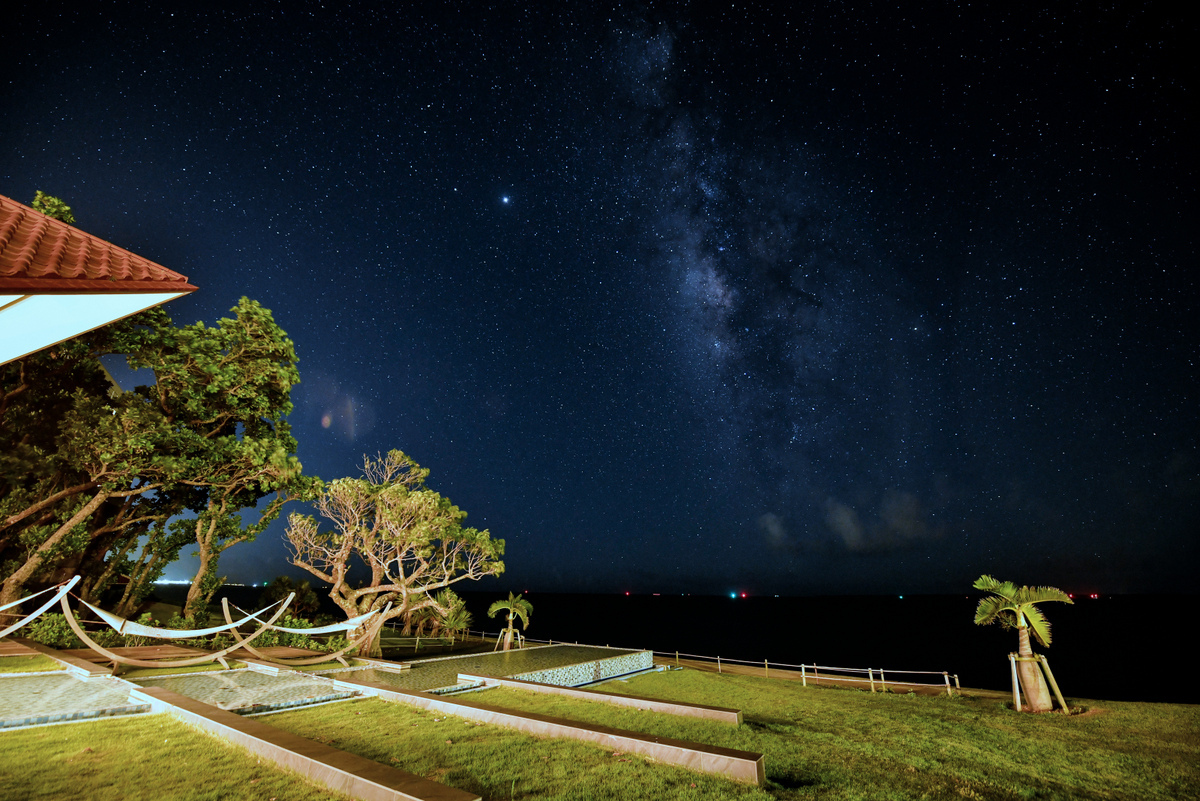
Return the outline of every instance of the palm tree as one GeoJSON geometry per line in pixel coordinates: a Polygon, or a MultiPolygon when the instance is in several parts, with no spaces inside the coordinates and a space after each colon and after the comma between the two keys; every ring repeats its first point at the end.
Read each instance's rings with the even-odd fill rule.
{"type": "Polygon", "coordinates": [[[448,610],[439,620],[439,631],[444,631],[452,638],[469,630],[472,620],[472,615],[466,608],[465,601],[451,590],[447,588],[438,594],[436,598],[439,604],[448,610]]]}
{"type": "MultiPolygon", "coordinates": [[[[1030,629],[1043,648],[1051,644],[1050,625],[1036,604],[1049,601],[1074,603],[1068,595],[1057,588],[1018,586],[1010,582],[1001,582],[986,574],[974,582],[974,588],[993,594],[981,599],[977,607],[974,621],[977,626],[998,622],[1005,628],[1016,628],[1019,636],[1019,656],[1029,660],[1034,659],[1029,637],[1030,629]]],[[[1018,661],[1017,666],[1021,688],[1024,692],[1031,712],[1043,712],[1051,710],[1053,706],[1045,678],[1034,661],[1018,661]]]]}
{"type": "Polygon", "coordinates": [[[488,610],[488,618],[494,618],[500,611],[507,611],[507,625],[503,632],[503,650],[510,650],[515,631],[515,618],[520,620],[523,628],[528,628],[529,617],[532,613],[532,604],[526,599],[519,595],[515,595],[510,592],[507,600],[498,600],[491,605],[488,610]]]}

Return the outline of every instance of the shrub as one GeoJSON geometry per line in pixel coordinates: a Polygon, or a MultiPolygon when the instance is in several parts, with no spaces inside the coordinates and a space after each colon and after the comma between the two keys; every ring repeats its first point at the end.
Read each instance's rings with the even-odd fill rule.
{"type": "Polygon", "coordinates": [[[25,629],[26,636],[44,645],[56,648],[77,648],[82,646],[81,642],[71,629],[63,614],[59,613],[42,614],[25,629]]]}

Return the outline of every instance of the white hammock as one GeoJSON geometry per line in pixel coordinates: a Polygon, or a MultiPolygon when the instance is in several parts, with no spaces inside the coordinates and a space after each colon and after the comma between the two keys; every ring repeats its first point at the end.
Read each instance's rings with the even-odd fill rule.
{"type": "MultiPolygon", "coordinates": [[[[60,601],[67,623],[75,634],[87,646],[116,664],[137,667],[167,668],[184,667],[218,660],[223,666],[228,667],[225,657],[236,649],[247,646],[253,640],[266,632],[271,624],[281,617],[294,597],[292,592],[282,603],[271,618],[264,622],[256,632],[244,638],[237,631],[233,632],[234,644],[215,652],[211,652],[192,658],[168,661],[160,660],[142,660],[119,655],[95,642],[79,624],[70,608],[64,594],[60,601]]],[[[171,630],[153,629],[143,627],[150,630],[165,631],[171,630]]]]}
{"type": "MultiPolygon", "coordinates": [[[[379,618],[356,639],[349,641],[345,647],[335,652],[320,655],[315,657],[295,658],[270,657],[248,644],[244,645],[245,650],[258,659],[287,667],[294,667],[317,664],[335,660],[345,666],[349,666],[343,655],[372,640],[378,633],[392,606],[390,601],[383,610],[374,610],[364,615],[353,618],[341,623],[315,629],[300,629],[272,626],[268,620],[263,629],[269,628],[280,631],[305,634],[330,632],[344,629],[348,631],[350,626],[355,626],[374,615],[379,614],[379,618]]],[[[222,598],[222,608],[226,621],[232,622],[227,598],[222,598]]]]}
{"type": "MultiPolygon", "coordinates": [[[[295,628],[279,626],[269,626],[272,630],[301,635],[314,635],[329,634],[342,631],[351,631],[358,628],[368,619],[377,614],[380,610],[373,610],[365,614],[352,618],[346,621],[315,628],[295,628]]],[[[258,616],[268,610],[265,609],[255,613],[250,613],[235,606],[233,607],[246,616],[242,622],[252,619],[262,622],[258,616]]]]}
{"type": "Polygon", "coordinates": [[[283,601],[277,602],[247,617],[240,621],[205,629],[185,630],[168,629],[148,626],[127,620],[99,609],[83,600],[79,601],[120,634],[161,639],[190,639],[228,631],[251,620],[263,623],[256,615],[263,615],[283,601]]]}
{"type": "Polygon", "coordinates": [[[0,633],[1,638],[19,629],[33,620],[62,598],[81,580],[81,576],[75,576],[68,581],[56,587],[52,587],[34,594],[26,598],[0,606],[0,612],[31,600],[48,592],[59,590],[52,598],[36,610],[15,623],[3,629],[0,633]]]}

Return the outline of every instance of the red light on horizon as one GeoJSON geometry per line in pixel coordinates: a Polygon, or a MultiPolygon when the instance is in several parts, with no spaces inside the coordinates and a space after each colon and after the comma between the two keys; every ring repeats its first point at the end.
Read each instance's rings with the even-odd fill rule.
{"type": "Polygon", "coordinates": [[[744,599],[745,598],[747,597],[747,593],[743,592],[742,592],[740,597],[744,599]]]}

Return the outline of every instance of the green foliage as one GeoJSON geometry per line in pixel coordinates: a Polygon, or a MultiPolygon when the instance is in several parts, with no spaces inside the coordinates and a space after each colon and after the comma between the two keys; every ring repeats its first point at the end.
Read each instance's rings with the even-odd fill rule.
{"type": "Polygon", "coordinates": [[[94,600],[122,573],[131,576],[117,611],[129,615],[151,583],[188,543],[197,545],[202,565],[188,599],[187,614],[197,615],[221,581],[216,571],[220,554],[234,544],[253,538],[278,516],[285,501],[311,493],[316,480],[303,477],[286,417],[292,408],[288,393],[298,380],[294,346],[263,307],[245,298],[213,329],[201,323],[177,328],[159,307],[0,367],[0,603],[19,598],[24,585],[47,585],[58,575],[82,574],[81,595],[94,600]],[[100,358],[117,355],[152,381],[124,392],[114,391],[100,358]],[[245,526],[239,514],[267,499],[245,526]]]}
{"type": "Polygon", "coordinates": [[[1050,624],[1035,604],[1053,601],[1073,604],[1073,600],[1065,593],[1057,588],[1018,586],[1011,582],[1001,582],[985,574],[973,583],[974,588],[993,594],[980,600],[976,610],[974,621],[976,625],[987,625],[998,622],[1003,628],[1030,629],[1040,644],[1047,648],[1051,642],[1050,624]]]}
{"type": "Polygon", "coordinates": [[[82,643],[71,629],[62,613],[44,613],[29,624],[22,631],[22,635],[47,646],[63,649],[77,648],[82,647],[82,643]]]}
{"type": "Polygon", "coordinates": [[[31,204],[32,208],[48,216],[74,226],[76,221],[70,207],[57,197],[47,195],[38,189],[31,204]]]}
{"type": "Polygon", "coordinates": [[[349,639],[343,635],[332,635],[327,637],[324,641],[318,641],[313,647],[326,653],[332,653],[340,651],[348,647],[350,643],[349,639]]]}
{"type": "Polygon", "coordinates": [[[459,636],[468,631],[473,622],[472,614],[467,610],[465,601],[452,590],[448,588],[439,592],[435,598],[438,608],[446,610],[439,615],[439,629],[448,633],[453,636],[459,636]]]}
{"type": "Polygon", "coordinates": [[[318,611],[321,602],[308,580],[294,581],[290,576],[282,575],[272,581],[259,596],[259,606],[267,606],[283,600],[290,594],[296,594],[288,607],[290,612],[300,617],[306,617],[318,611]]]}

